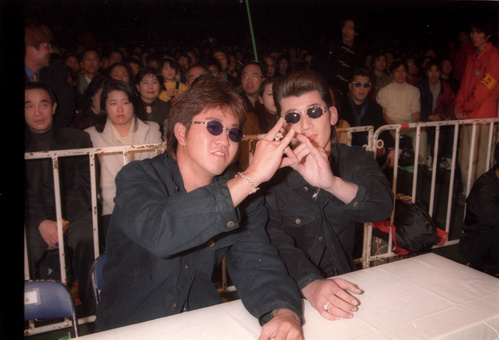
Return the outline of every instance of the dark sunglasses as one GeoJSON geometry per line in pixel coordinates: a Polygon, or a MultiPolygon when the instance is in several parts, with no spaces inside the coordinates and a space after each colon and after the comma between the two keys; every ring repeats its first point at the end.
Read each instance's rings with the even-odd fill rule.
{"type": "Polygon", "coordinates": [[[220,122],[213,120],[212,121],[206,122],[197,121],[193,121],[193,124],[202,124],[206,125],[208,131],[211,135],[216,136],[220,135],[225,129],[227,132],[228,136],[230,140],[236,143],[240,142],[244,135],[242,130],[238,128],[233,128],[229,129],[224,127],[220,122]]]}
{"type": "Polygon", "coordinates": [[[360,88],[362,86],[367,89],[368,88],[371,86],[371,83],[364,83],[356,82],[352,82],[352,83],[356,88],[360,88]]]}
{"type": "Polygon", "coordinates": [[[284,117],[286,123],[291,125],[299,122],[301,118],[301,114],[306,113],[310,118],[315,119],[316,119],[322,116],[324,112],[329,108],[325,107],[322,107],[314,106],[300,112],[291,112],[287,113],[284,117]]]}

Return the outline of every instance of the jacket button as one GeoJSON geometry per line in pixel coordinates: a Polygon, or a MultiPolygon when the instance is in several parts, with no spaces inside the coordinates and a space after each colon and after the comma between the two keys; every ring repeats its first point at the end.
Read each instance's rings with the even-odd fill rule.
{"type": "Polygon", "coordinates": [[[171,308],[175,308],[176,306],[176,302],[172,302],[171,307],[171,308]]]}
{"type": "Polygon", "coordinates": [[[186,264],[184,264],[183,269],[186,270],[188,269],[188,265],[186,264]]]}
{"type": "Polygon", "coordinates": [[[227,227],[230,228],[234,227],[235,223],[233,221],[229,221],[227,224],[227,227]]]}
{"type": "Polygon", "coordinates": [[[215,243],[213,242],[215,241],[211,240],[208,242],[208,246],[211,247],[213,247],[215,243]]]}
{"type": "Polygon", "coordinates": [[[301,224],[301,219],[297,218],[295,221],[295,224],[301,224]]]}
{"type": "Polygon", "coordinates": [[[304,189],[307,193],[309,189],[307,186],[306,187],[305,185],[304,189]]]}
{"type": "Polygon", "coordinates": [[[318,242],[322,242],[324,238],[323,236],[319,236],[318,240],[320,241],[318,242]]]}
{"type": "Polygon", "coordinates": [[[358,206],[359,203],[357,201],[353,203],[354,208],[355,207],[358,206]]]}

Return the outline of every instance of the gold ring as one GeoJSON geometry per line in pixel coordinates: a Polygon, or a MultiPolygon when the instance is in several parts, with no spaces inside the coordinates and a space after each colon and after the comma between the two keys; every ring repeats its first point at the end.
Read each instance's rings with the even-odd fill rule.
{"type": "Polygon", "coordinates": [[[323,309],[326,311],[328,311],[328,307],[330,303],[331,302],[328,302],[323,305],[323,309]]]}

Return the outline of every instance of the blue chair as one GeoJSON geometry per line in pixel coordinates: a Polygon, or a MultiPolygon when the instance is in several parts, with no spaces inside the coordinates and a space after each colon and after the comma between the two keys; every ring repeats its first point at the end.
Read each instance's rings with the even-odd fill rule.
{"type": "Polygon", "coordinates": [[[42,280],[34,280],[30,281],[25,281],[24,290],[24,321],[39,319],[56,318],[71,318],[74,335],[74,337],[78,337],[79,333],[78,322],[76,315],[74,299],[70,291],[65,285],[58,281],[42,280]]]}
{"type": "Polygon", "coordinates": [[[106,260],[106,253],[104,253],[95,259],[95,260],[92,266],[91,272],[92,274],[92,280],[96,302],[98,304],[100,301],[100,295],[104,285],[103,278],[103,267],[106,260]]]}

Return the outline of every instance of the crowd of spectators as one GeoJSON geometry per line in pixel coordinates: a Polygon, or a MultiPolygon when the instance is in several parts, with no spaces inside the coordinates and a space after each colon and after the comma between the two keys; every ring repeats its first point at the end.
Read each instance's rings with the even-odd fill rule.
{"type": "MultiPolygon", "coordinates": [[[[342,126],[361,126],[367,121],[376,121],[375,125],[498,117],[497,107],[499,71],[499,52],[493,43],[496,33],[491,23],[484,21],[472,22],[470,32],[459,33],[459,43],[450,43],[455,37],[449,37],[449,42],[419,46],[411,44],[388,46],[367,46],[359,35],[360,23],[354,18],[347,18],[341,24],[341,39],[322,46],[288,46],[278,47],[260,46],[258,61],[252,49],[236,43],[224,46],[208,43],[197,46],[185,46],[179,41],[163,41],[153,46],[142,44],[127,45],[93,39],[77,41],[71,46],[56,45],[50,29],[44,24],[27,24],[25,32],[25,83],[40,82],[54,92],[53,126],[59,128],[69,127],[89,132],[94,147],[133,144],[139,133],[134,135],[120,134],[120,128],[125,128],[126,132],[153,129],[154,138],[139,140],[144,143],[164,140],[164,131],[171,107],[179,95],[190,87],[198,78],[215,77],[225,81],[243,97],[248,111],[244,133],[248,135],[266,133],[275,123],[278,117],[272,98],[272,82],[294,71],[314,69],[322,73],[327,80],[342,126]],[[116,108],[111,107],[110,99],[118,93],[122,96],[115,100],[116,108]],[[376,115],[375,119],[365,119],[364,114],[376,115]],[[127,106],[125,115],[117,112],[127,106]]],[[[439,167],[450,169],[453,129],[442,129],[443,143],[438,156],[432,153],[435,137],[434,129],[428,129],[420,151],[419,163],[425,165],[432,164],[427,160],[437,156],[439,167]]],[[[387,149],[380,154],[389,166],[393,166],[393,136],[382,135],[387,149]]],[[[476,163],[484,163],[488,131],[480,129],[479,150],[476,163]]],[[[104,217],[112,214],[112,197],[105,196],[104,217]]],[[[468,170],[467,157],[463,156],[459,163],[464,180],[468,170]]],[[[101,179],[100,183],[103,195],[105,184],[112,183],[106,192],[114,193],[112,178],[101,179]]],[[[469,147],[469,130],[464,128],[461,146],[469,147]]],[[[112,165],[111,178],[120,169],[121,160],[112,165]]],[[[475,170],[474,179],[486,171],[483,164],[475,170]]],[[[248,166],[241,158],[239,167],[248,166]]],[[[406,131],[409,137],[415,136],[413,131],[406,131]]],[[[102,159],[101,166],[110,165],[102,159]]],[[[26,223],[32,228],[34,220],[26,223]]]]}

